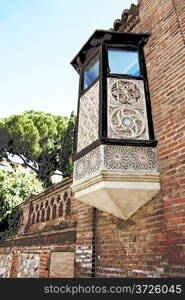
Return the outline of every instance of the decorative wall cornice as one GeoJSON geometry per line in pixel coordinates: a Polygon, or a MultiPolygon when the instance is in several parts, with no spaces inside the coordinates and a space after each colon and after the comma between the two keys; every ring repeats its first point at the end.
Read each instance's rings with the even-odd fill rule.
{"type": "Polygon", "coordinates": [[[122,12],[120,20],[119,18],[114,21],[113,28],[114,31],[128,32],[132,30],[138,23],[140,19],[139,18],[139,5],[131,4],[130,9],[126,9],[122,12]]]}

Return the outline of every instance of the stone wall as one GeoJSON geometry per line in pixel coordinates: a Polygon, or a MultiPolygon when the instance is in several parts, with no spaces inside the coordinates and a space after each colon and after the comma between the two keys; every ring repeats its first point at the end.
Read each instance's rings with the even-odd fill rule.
{"type": "Polygon", "coordinates": [[[185,24],[185,0],[140,0],[135,15],[129,17],[125,24],[120,22],[119,31],[130,31],[136,32],[150,31],[151,35],[144,49],[148,76],[155,133],[158,143],[158,155],[161,178],[161,192],[135,213],[132,217],[125,221],[75,200],[70,190],[71,181],[57,185],[36,197],[30,198],[21,206],[24,212],[19,231],[17,236],[7,240],[0,246],[0,277],[7,277],[28,276],[42,277],[185,277],[185,124],[185,24]],[[31,273],[26,270],[31,263],[31,273]],[[23,263],[26,257],[30,258],[27,263],[23,263]]]}
{"type": "Polygon", "coordinates": [[[76,206],[76,200],[74,199],[70,189],[71,179],[69,181],[55,185],[46,191],[36,196],[30,198],[18,207],[23,210],[23,214],[17,236],[5,240],[1,245],[0,243],[0,277],[36,278],[39,277],[43,278],[46,277],[74,277],[74,258],[76,234],[77,213],[76,206]],[[56,261],[58,263],[58,267],[54,270],[56,261]],[[55,259],[54,254],[59,256],[55,259]]]}
{"type": "Polygon", "coordinates": [[[66,278],[64,277],[73,278],[74,276],[74,252],[61,252],[57,251],[59,252],[51,252],[50,261],[50,277],[55,277],[66,278]]]}
{"type": "Polygon", "coordinates": [[[12,260],[12,255],[8,253],[3,253],[5,254],[0,254],[0,278],[6,278],[10,276],[10,272],[12,260]]]}
{"type": "Polygon", "coordinates": [[[38,277],[39,273],[40,257],[40,255],[39,254],[31,253],[21,253],[19,257],[19,266],[17,272],[17,277],[20,278],[34,278],[38,277]]]}

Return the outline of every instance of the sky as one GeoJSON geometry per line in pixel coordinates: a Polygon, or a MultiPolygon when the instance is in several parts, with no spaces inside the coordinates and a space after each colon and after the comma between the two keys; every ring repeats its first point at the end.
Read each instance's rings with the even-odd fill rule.
{"type": "Polygon", "coordinates": [[[95,0],[91,1],[77,0],[0,0],[0,118],[8,117],[13,114],[19,114],[26,110],[37,110],[58,115],[62,115],[69,116],[73,110],[76,114],[77,107],[79,76],[73,68],[70,63],[73,58],[96,29],[109,29],[113,27],[114,20],[121,17],[122,10],[130,7],[131,3],[137,4],[137,0],[95,0]]]}

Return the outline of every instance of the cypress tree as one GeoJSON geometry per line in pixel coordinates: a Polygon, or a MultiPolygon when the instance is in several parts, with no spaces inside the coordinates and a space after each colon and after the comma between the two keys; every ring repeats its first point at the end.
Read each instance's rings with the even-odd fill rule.
{"type": "Polygon", "coordinates": [[[74,112],[72,112],[70,117],[66,131],[63,139],[61,145],[61,149],[59,155],[59,161],[60,159],[59,165],[59,169],[63,174],[64,177],[69,177],[71,176],[73,171],[73,167],[72,156],[74,152],[74,143],[75,127],[76,119],[74,115],[74,112]]]}

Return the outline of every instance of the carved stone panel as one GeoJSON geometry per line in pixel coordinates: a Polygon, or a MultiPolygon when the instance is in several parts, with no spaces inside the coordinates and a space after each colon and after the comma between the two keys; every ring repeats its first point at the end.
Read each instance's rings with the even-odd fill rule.
{"type": "Polygon", "coordinates": [[[76,199],[117,217],[125,220],[127,219],[146,203],[159,193],[160,189],[160,180],[158,168],[156,149],[151,147],[146,147],[114,145],[101,145],[97,148],[75,161],[75,168],[73,188],[76,199]],[[86,159],[86,155],[94,161],[97,161],[97,165],[99,165],[99,169],[95,173],[94,169],[89,166],[86,159]],[[101,164],[98,158],[98,152],[101,157],[101,164]],[[81,165],[79,169],[77,167],[81,165]]]}
{"type": "Polygon", "coordinates": [[[10,254],[0,254],[0,278],[6,278],[10,277],[10,271],[11,267],[12,255],[10,254]]]}
{"type": "Polygon", "coordinates": [[[49,277],[62,278],[73,278],[74,276],[74,252],[52,252],[51,255],[50,264],[50,268],[49,277]]]}
{"type": "Polygon", "coordinates": [[[102,153],[101,152],[102,147],[97,147],[79,159],[75,161],[74,166],[74,181],[76,181],[84,178],[93,174],[98,171],[100,171],[102,167],[103,157],[102,153]]]}
{"type": "Polygon", "coordinates": [[[158,173],[158,167],[156,150],[155,148],[139,147],[115,145],[101,145],[79,159],[75,161],[74,176],[74,182],[77,181],[82,180],[92,175],[93,176],[98,171],[107,171],[114,172],[116,171],[125,173],[144,174],[158,173]]]}
{"type": "Polygon", "coordinates": [[[138,147],[111,145],[106,145],[108,146],[104,146],[104,167],[109,170],[118,170],[126,172],[129,171],[140,172],[144,172],[144,173],[148,172],[150,173],[157,172],[157,159],[156,152],[155,148],[138,147]]]}
{"type": "Polygon", "coordinates": [[[148,128],[146,106],[145,100],[144,85],[142,80],[108,78],[108,138],[126,139],[145,140],[149,138],[148,133],[148,128]]]}
{"type": "Polygon", "coordinates": [[[98,82],[90,88],[80,99],[79,121],[78,128],[78,133],[77,152],[79,152],[80,151],[98,139],[98,135],[99,115],[99,82],[98,82]]]}
{"type": "Polygon", "coordinates": [[[28,253],[22,253],[20,256],[19,262],[19,266],[17,276],[19,278],[37,278],[39,274],[40,254],[28,253]]]}

